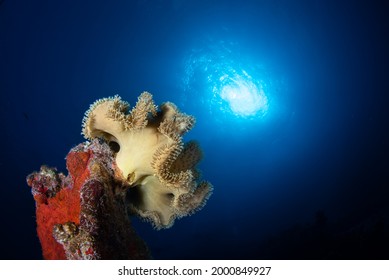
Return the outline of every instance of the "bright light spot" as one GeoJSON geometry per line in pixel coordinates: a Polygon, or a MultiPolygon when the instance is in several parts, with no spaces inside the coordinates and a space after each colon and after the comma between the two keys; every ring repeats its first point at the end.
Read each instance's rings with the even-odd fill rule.
{"type": "Polygon", "coordinates": [[[229,82],[222,86],[219,94],[222,99],[227,102],[231,110],[236,116],[247,117],[251,117],[255,115],[260,112],[265,113],[267,109],[267,99],[261,87],[258,87],[247,77],[238,76],[233,79],[222,78],[222,82],[226,80],[229,82]]]}
{"type": "Polygon", "coordinates": [[[183,79],[184,89],[185,93],[183,97],[183,102],[192,102],[199,100],[203,106],[206,106],[215,119],[222,121],[235,119],[242,120],[248,120],[261,119],[267,115],[269,108],[269,100],[268,96],[272,90],[269,87],[269,77],[265,69],[259,64],[253,63],[251,58],[243,58],[238,52],[234,50],[234,44],[221,41],[210,44],[206,47],[196,50],[192,50],[192,52],[186,61],[185,68],[186,74],[183,79]]]}

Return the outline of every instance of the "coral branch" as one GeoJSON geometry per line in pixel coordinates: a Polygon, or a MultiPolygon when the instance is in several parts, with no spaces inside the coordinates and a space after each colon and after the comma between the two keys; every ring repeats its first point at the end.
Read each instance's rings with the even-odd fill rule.
{"type": "Polygon", "coordinates": [[[148,118],[150,113],[152,116],[155,116],[157,111],[157,106],[155,105],[151,94],[147,92],[143,92],[139,97],[136,106],[132,109],[130,113],[127,117],[125,124],[126,129],[140,129],[145,128],[148,122],[148,118]]]}

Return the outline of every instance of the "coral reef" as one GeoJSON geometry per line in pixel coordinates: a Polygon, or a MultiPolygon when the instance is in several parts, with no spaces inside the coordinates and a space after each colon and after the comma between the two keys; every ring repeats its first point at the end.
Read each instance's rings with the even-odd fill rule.
{"type": "Polygon", "coordinates": [[[200,182],[196,166],[201,158],[201,152],[196,142],[183,143],[182,137],[184,133],[191,129],[195,121],[193,117],[181,113],[173,103],[163,103],[159,109],[154,103],[151,94],[144,92],[140,96],[135,107],[129,112],[129,104],[117,96],[96,101],[84,115],[82,134],[90,141],[78,145],[69,152],[66,159],[69,174],[66,176],[53,168],[42,166],[40,171],[30,174],[27,178],[27,183],[31,188],[36,204],[37,230],[45,259],[145,259],[150,257],[146,244],[137,236],[130,222],[129,215],[134,214],[152,223],[156,229],[171,227],[176,219],[193,213],[201,208],[206,202],[212,191],[212,187],[207,181],[200,182]]]}
{"type": "Polygon", "coordinates": [[[116,163],[119,171],[117,176],[127,184],[128,190],[129,205],[132,212],[150,221],[157,229],[171,227],[176,219],[192,213],[202,207],[211,193],[213,187],[207,182],[198,182],[199,173],[195,167],[201,157],[201,152],[196,142],[189,142],[184,145],[182,135],[193,127],[195,121],[194,117],[181,113],[173,103],[163,103],[159,111],[153,101],[150,93],[144,92],[139,97],[136,106],[129,112],[129,104],[117,96],[96,101],[85,114],[82,132],[86,139],[102,138],[106,140],[115,152],[116,163]]]}
{"type": "Polygon", "coordinates": [[[42,247],[44,259],[149,259],[149,253],[145,244],[136,234],[131,226],[126,207],[124,203],[126,195],[121,183],[114,179],[112,153],[108,145],[97,139],[89,143],[80,144],[71,150],[67,157],[67,168],[70,174],[66,177],[52,168],[42,166],[40,172],[34,172],[27,177],[27,184],[31,186],[36,204],[37,230],[42,247]]]}

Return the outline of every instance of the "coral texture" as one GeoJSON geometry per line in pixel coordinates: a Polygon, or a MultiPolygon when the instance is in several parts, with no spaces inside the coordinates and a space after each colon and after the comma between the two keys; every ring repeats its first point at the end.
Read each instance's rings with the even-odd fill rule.
{"type": "Polygon", "coordinates": [[[121,183],[114,178],[114,165],[112,152],[106,143],[97,139],[89,143],[83,143],[72,149],[67,156],[67,168],[70,174],[66,177],[61,173],[57,173],[56,169],[42,166],[40,172],[34,172],[27,177],[27,183],[31,187],[36,204],[37,230],[45,259],[149,259],[149,253],[145,244],[136,234],[131,226],[125,202],[126,192],[121,183]]]}
{"type": "Polygon", "coordinates": [[[44,259],[144,259],[150,257],[147,247],[131,227],[129,216],[134,214],[149,221],[158,229],[171,227],[176,219],[193,213],[203,207],[212,191],[212,185],[205,181],[199,181],[200,174],[196,167],[202,155],[199,146],[193,141],[184,144],[182,135],[192,128],[195,121],[194,117],[181,113],[173,103],[164,103],[159,108],[154,104],[151,94],[144,92],[139,97],[136,106],[129,111],[130,105],[117,96],[96,101],[85,114],[82,133],[90,142],[80,144],[71,150],[67,156],[68,177],[54,169],[43,165],[40,171],[31,174],[26,178],[36,202],[37,231],[42,247],[44,259]]]}
{"type": "Polygon", "coordinates": [[[150,93],[144,92],[139,97],[135,107],[129,110],[130,105],[117,96],[96,101],[85,114],[82,133],[86,139],[102,138],[106,140],[114,152],[117,168],[116,176],[127,185],[128,190],[127,201],[131,212],[151,222],[157,229],[171,227],[176,219],[191,214],[202,207],[206,202],[212,191],[212,187],[207,181],[199,182],[199,173],[196,169],[196,165],[201,158],[201,152],[196,142],[183,143],[182,136],[193,127],[195,121],[194,117],[181,113],[173,103],[168,102],[161,105],[159,111],[154,102],[150,93]]]}

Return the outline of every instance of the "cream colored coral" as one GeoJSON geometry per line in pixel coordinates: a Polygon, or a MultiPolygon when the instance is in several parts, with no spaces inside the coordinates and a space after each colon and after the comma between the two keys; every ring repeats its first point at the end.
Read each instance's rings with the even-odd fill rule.
{"type": "Polygon", "coordinates": [[[104,139],[114,147],[118,144],[116,154],[116,164],[120,171],[120,178],[129,186],[128,193],[129,208],[138,215],[152,222],[156,228],[167,228],[173,225],[175,219],[188,215],[199,209],[204,205],[212,190],[212,186],[207,182],[198,182],[199,174],[196,169],[196,165],[201,158],[201,152],[196,142],[190,142],[184,145],[182,135],[192,128],[195,122],[194,117],[181,113],[173,103],[168,102],[161,105],[159,111],[152,98],[151,93],[143,92],[139,97],[135,107],[129,112],[130,105],[117,96],[96,101],[85,114],[82,132],[85,138],[90,139],[98,137],[104,139]]]}

